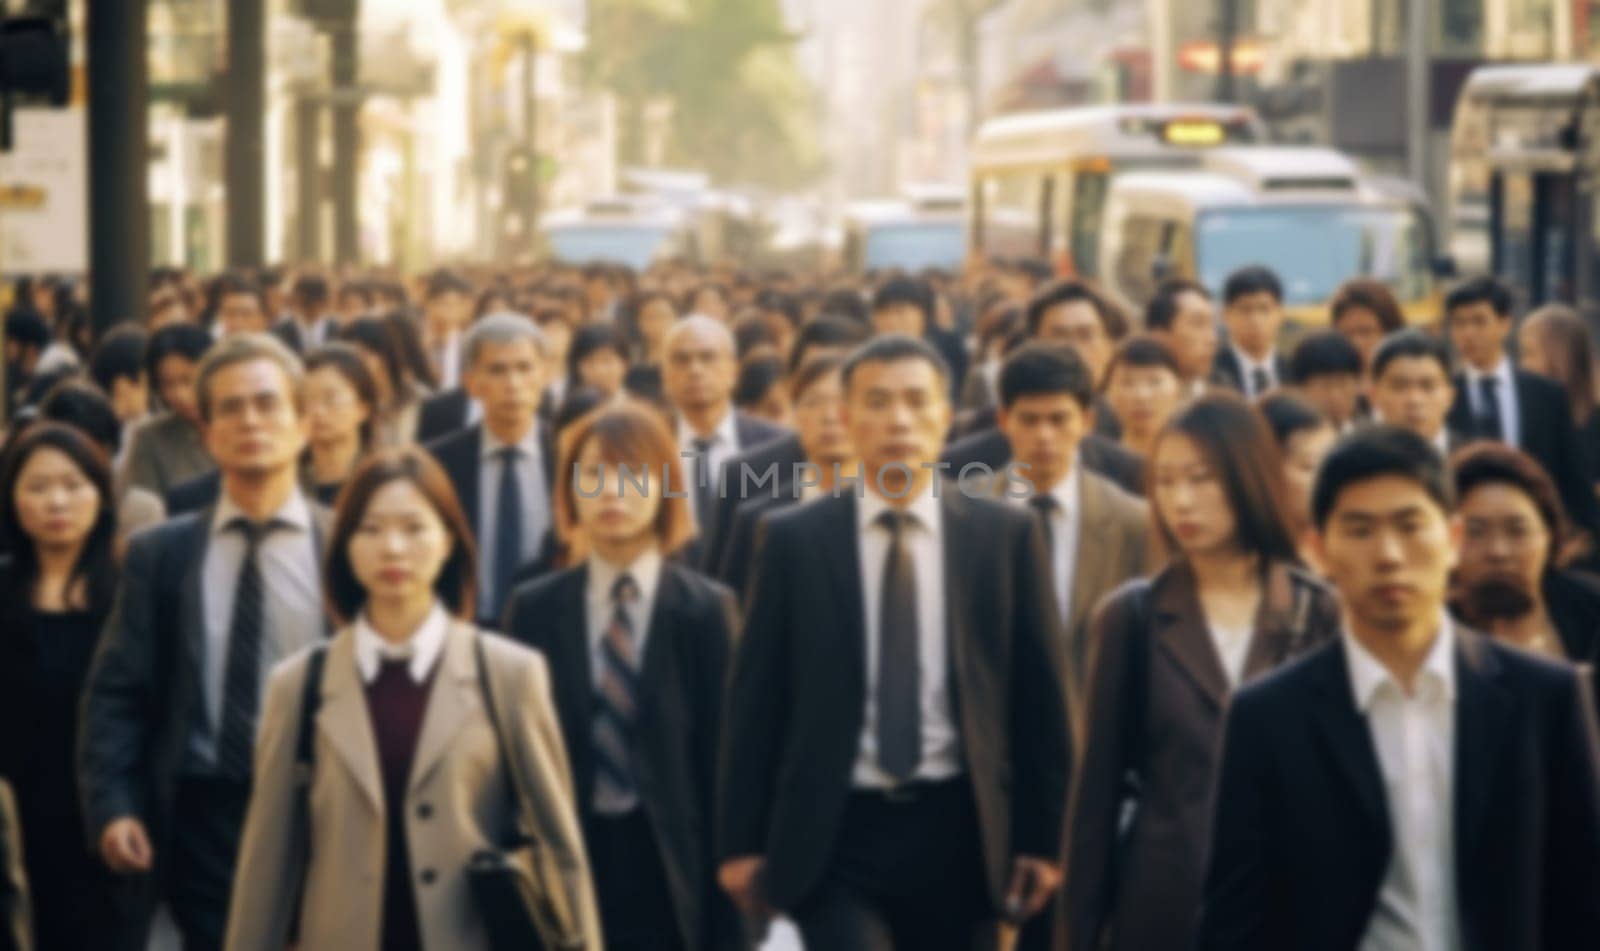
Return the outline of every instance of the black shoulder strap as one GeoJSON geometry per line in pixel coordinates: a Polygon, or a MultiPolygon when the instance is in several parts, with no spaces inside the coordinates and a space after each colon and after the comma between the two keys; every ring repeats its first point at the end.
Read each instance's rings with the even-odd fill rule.
{"type": "Polygon", "coordinates": [[[294,834],[297,838],[301,860],[292,908],[289,942],[292,946],[298,939],[301,909],[313,841],[310,810],[310,789],[315,765],[315,721],[320,707],[327,647],[324,641],[313,646],[308,656],[301,696],[301,708],[297,734],[294,771],[295,799],[294,834]]]}
{"type": "Polygon", "coordinates": [[[1136,796],[1142,783],[1144,764],[1144,750],[1147,730],[1151,652],[1153,645],[1150,629],[1152,617],[1149,604],[1151,585],[1148,579],[1140,579],[1131,591],[1131,605],[1130,642],[1127,646],[1129,662],[1127,676],[1129,705],[1124,712],[1126,758],[1124,762],[1127,781],[1134,788],[1129,791],[1136,796]]]}

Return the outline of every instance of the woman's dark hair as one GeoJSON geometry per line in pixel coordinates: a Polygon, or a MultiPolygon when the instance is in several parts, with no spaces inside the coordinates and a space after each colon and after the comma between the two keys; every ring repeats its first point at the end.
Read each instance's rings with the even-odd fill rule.
{"type": "Polygon", "coordinates": [[[1475,489],[1488,484],[1503,485],[1518,490],[1527,497],[1538,513],[1550,537],[1547,555],[1549,566],[1557,566],[1568,534],[1568,525],[1558,491],[1550,477],[1539,463],[1524,453],[1499,442],[1478,441],[1455,453],[1450,460],[1455,498],[1462,501],[1475,489]]]}
{"type": "Polygon", "coordinates": [[[1332,423],[1316,406],[1298,395],[1279,389],[1260,397],[1256,401],[1256,406],[1272,431],[1281,451],[1287,452],[1290,441],[1298,434],[1332,427],[1332,423]]]}
{"type": "Polygon", "coordinates": [[[1321,530],[1325,528],[1341,493],[1352,485],[1378,478],[1390,476],[1412,482],[1424,490],[1446,515],[1452,513],[1454,502],[1453,491],[1443,458],[1428,441],[1411,431],[1390,424],[1377,424],[1363,428],[1339,441],[1325,458],[1317,474],[1312,494],[1313,523],[1321,530]]]}
{"type": "Polygon", "coordinates": [[[770,326],[757,310],[748,310],[737,316],[731,326],[738,358],[742,360],[758,349],[764,347],[777,347],[777,341],[770,326]]]}
{"type": "Polygon", "coordinates": [[[392,398],[397,401],[403,401],[409,379],[394,328],[383,318],[367,317],[357,319],[346,324],[338,330],[338,339],[374,354],[380,358],[388,375],[392,398]]]}
{"type": "MultiPolygon", "coordinates": [[[[1238,548],[1267,560],[1295,561],[1300,557],[1289,527],[1295,523],[1288,502],[1281,454],[1272,432],[1262,415],[1236,393],[1215,393],[1202,397],[1179,411],[1167,422],[1152,451],[1152,460],[1158,456],[1162,443],[1176,434],[1191,439],[1216,474],[1235,518],[1238,548]]],[[[1158,506],[1151,505],[1152,517],[1169,553],[1182,551],[1175,537],[1160,516],[1158,506]]],[[[1149,467],[1153,487],[1154,465],[1149,467]]]]}
{"type": "Polygon", "coordinates": [[[69,584],[82,583],[85,599],[84,608],[101,617],[110,609],[117,579],[113,550],[116,527],[115,506],[109,457],[81,431],[60,422],[39,422],[25,429],[9,446],[0,467],[0,537],[10,542],[11,571],[4,576],[11,590],[0,592],[0,614],[10,631],[28,611],[40,570],[37,551],[23,530],[15,502],[16,488],[24,465],[39,449],[52,448],[66,455],[93,485],[99,496],[99,510],[72,571],[69,584]]]}
{"type": "Polygon", "coordinates": [[[122,427],[108,398],[92,384],[81,378],[73,377],[61,381],[49,389],[40,402],[38,418],[43,421],[52,421],[72,426],[96,443],[109,457],[114,456],[120,447],[122,427]]]}
{"type": "Polygon", "coordinates": [[[1375,316],[1384,336],[1405,328],[1405,319],[1401,307],[1392,290],[1382,281],[1370,278],[1357,278],[1345,282],[1338,288],[1330,305],[1331,323],[1335,328],[1347,312],[1358,308],[1367,310],[1375,316]]]}
{"type": "Polygon", "coordinates": [[[621,331],[610,323],[592,323],[579,326],[573,333],[567,354],[567,370],[570,387],[580,386],[579,365],[591,354],[607,349],[614,351],[626,366],[630,361],[629,345],[621,331]]]}
{"type": "Polygon", "coordinates": [[[349,556],[348,548],[376,492],[393,481],[409,482],[427,499],[452,537],[451,550],[432,586],[448,612],[467,621],[474,617],[475,601],[476,557],[472,532],[447,474],[426,450],[410,446],[378,450],[352,473],[336,501],[324,572],[327,609],[339,625],[352,623],[366,603],[367,593],[356,577],[349,556]]]}
{"type": "Polygon", "coordinates": [[[381,319],[390,327],[405,372],[403,388],[412,389],[418,384],[434,389],[438,384],[436,374],[424,347],[417,315],[407,308],[386,313],[381,319]]]}
{"type": "Polygon", "coordinates": [[[179,356],[197,365],[215,341],[208,331],[194,324],[181,323],[164,326],[150,335],[144,354],[144,363],[147,377],[153,389],[158,389],[159,367],[168,356],[179,356]]]}
{"type": "Polygon", "coordinates": [[[781,357],[775,350],[768,348],[752,353],[741,362],[732,395],[733,404],[740,409],[749,410],[760,405],[766,398],[772,389],[782,383],[785,373],[785,366],[781,357]]]}
{"type": "Polygon", "coordinates": [[[369,450],[375,443],[377,418],[380,412],[377,384],[358,350],[349,343],[331,342],[313,350],[305,356],[304,369],[307,376],[314,371],[326,368],[338,372],[355,392],[358,399],[368,407],[368,415],[359,428],[360,447],[362,451],[369,450]]]}
{"type": "Polygon", "coordinates": [[[1123,367],[1166,369],[1181,382],[1183,374],[1170,347],[1160,339],[1146,334],[1137,334],[1124,339],[1118,344],[1105,369],[1102,387],[1107,388],[1116,371],[1123,367]]]}
{"type": "Polygon", "coordinates": [[[149,336],[143,328],[133,325],[122,325],[108,332],[95,347],[89,362],[89,372],[96,385],[109,395],[117,379],[130,379],[136,382],[145,374],[144,358],[149,336]]]}
{"type": "Polygon", "coordinates": [[[648,304],[658,300],[663,301],[671,307],[675,316],[679,314],[677,304],[667,292],[658,290],[646,290],[635,294],[628,298],[618,310],[616,322],[630,344],[631,354],[626,358],[630,363],[645,359],[647,345],[640,327],[640,315],[648,304]]]}

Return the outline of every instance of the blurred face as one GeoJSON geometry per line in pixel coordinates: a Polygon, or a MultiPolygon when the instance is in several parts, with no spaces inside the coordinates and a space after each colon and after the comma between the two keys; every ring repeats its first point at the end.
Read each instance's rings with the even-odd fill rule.
{"type": "Polygon", "coordinates": [[[1409,429],[1426,439],[1433,440],[1443,431],[1447,414],[1454,400],[1454,388],[1443,367],[1436,361],[1427,357],[1400,357],[1390,361],[1380,376],[1375,380],[1371,396],[1374,408],[1383,421],[1409,429]]]}
{"type": "Polygon", "coordinates": [[[362,402],[356,390],[341,372],[325,365],[307,373],[305,384],[305,402],[309,440],[315,445],[359,439],[360,428],[370,417],[374,409],[362,402]]]}
{"type": "Polygon", "coordinates": [[[1398,476],[1385,475],[1348,485],[1340,492],[1316,542],[1317,556],[1326,577],[1337,587],[1351,621],[1373,632],[1403,633],[1419,624],[1432,623],[1439,617],[1446,599],[1449,574],[1455,563],[1458,537],[1445,513],[1416,481],[1398,476]]]}
{"type": "Polygon", "coordinates": [[[1469,586],[1493,577],[1516,578],[1526,590],[1537,591],[1547,564],[1551,535],[1533,502],[1521,489],[1505,483],[1486,483],[1472,490],[1460,502],[1458,516],[1462,526],[1462,538],[1458,570],[1460,581],[1469,586]]]}
{"type": "Polygon", "coordinates": [[[692,312],[706,315],[723,322],[727,322],[729,315],[728,303],[721,293],[711,288],[702,288],[695,295],[693,302],[692,312]]]}
{"type": "Polygon", "coordinates": [[[1335,325],[1335,330],[1352,343],[1361,354],[1364,366],[1368,366],[1377,347],[1383,339],[1384,333],[1381,322],[1375,313],[1365,307],[1351,306],[1342,312],[1335,325]]]}
{"type": "Polygon", "coordinates": [[[794,425],[807,459],[820,467],[829,466],[836,462],[843,463],[852,458],[853,451],[845,421],[845,399],[842,377],[837,371],[818,378],[800,394],[794,405],[793,416],[794,425]]]}
{"type": "Polygon", "coordinates": [[[1452,342],[1465,361],[1473,367],[1486,372],[1492,370],[1502,358],[1505,342],[1511,328],[1510,319],[1497,314],[1488,302],[1475,302],[1457,307],[1450,311],[1447,318],[1452,342]]]}
{"type": "Polygon", "coordinates": [[[638,325],[640,333],[648,348],[653,350],[658,346],[668,330],[677,318],[676,311],[668,300],[657,297],[648,301],[638,314],[638,325]]]}
{"type": "Polygon", "coordinates": [[[1154,453],[1154,478],[1152,498],[1158,517],[1186,556],[1197,556],[1226,552],[1236,546],[1236,517],[1231,508],[1219,475],[1207,457],[1189,436],[1173,432],[1160,440],[1154,453]]]}
{"type": "Polygon", "coordinates": [[[197,368],[195,362],[184,356],[174,354],[162,358],[157,367],[157,389],[163,403],[175,413],[193,423],[199,424],[199,417],[196,388],[197,368]]]}
{"type": "Polygon", "coordinates": [[[1520,329],[1518,337],[1519,361],[1520,368],[1528,372],[1549,376],[1554,369],[1544,350],[1543,341],[1536,325],[1526,324],[1520,329]]]}
{"type": "Polygon", "coordinates": [[[923,309],[907,302],[898,302],[874,309],[871,316],[874,333],[879,336],[896,334],[920,338],[924,333],[926,322],[923,309]]]}
{"type": "Polygon", "coordinates": [[[126,423],[144,416],[148,412],[149,398],[149,388],[144,373],[132,377],[118,376],[112,382],[110,397],[113,409],[119,421],[126,423]]]}
{"type": "Polygon", "coordinates": [[[1359,377],[1354,374],[1319,374],[1301,384],[1300,389],[1303,395],[1337,426],[1342,426],[1354,417],[1360,393],[1359,377]]]}
{"type": "Polygon", "coordinates": [[[1038,493],[1049,491],[1069,473],[1074,453],[1091,426],[1090,416],[1076,400],[1067,394],[1038,394],[1018,397],[1010,408],[1001,410],[996,418],[1011,447],[1014,461],[1029,468],[1017,472],[1018,477],[1027,479],[1038,493]]]}
{"type": "Polygon", "coordinates": [[[393,603],[415,603],[433,599],[435,582],[451,551],[453,540],[442,518],[420,489],[408,479],[394,479],[380,487],[372,496],[348,544],[346,552],[354,575],[371,600],[393,603]]]}
{"type": "Polygon", "coordinates": [[[662,374],[664,392],[672,404],[682,410],[706,410],[728,403],[736,379],[737,367],[732,346],[726,337],[703,327],[691,326],[673,336],[667,346],[662,374]]]}
{"type": "Polygon", "coordinates": [[[1074,300],[1053,306],[1044,312],[1038,325],[1037,340],[1067,344],[1073,348],[1088,366],[1097,385],[1102,381],[1105,368],[1109,362],[1114,346],[1094,305],[1086,300],[1074,300]]]}
{"type": "Polygon", "coordinates": [[[594,387],[609,395],[616,395],[622,388],[627,368],[627,364],[615,350],[607,347],[591,352],[580,360],[577,365],[580,382],[584,385],[594,387]]]}
{"type": "Polygon", "coordinates": [[[219,302],[216,318],[223,336],[247,332],[265,332],[269,326],[269,318],[262,306],[260,298],[252,293],[231,293],[223,296],[219,302]]]}
{"type": "Polygon", "coordinates": [[[1283,320],[1282,304],[1269,291],[1260,291],[1240,296],[1226,306],[1224,316],[1232,343],[1258,363],[1270,356],[1276,344],[1283,320]]]}
{"type": "Polygon", "coordinates": [[[306,424],[296,407],[289,378],[278,364],[268,359],[255,359],[223,367],[210,378],[209,420],[203,425],[207,447],[223,473],[254,477],[269,476],[295,467],[306,442],[306,424]]]}
{"type": "Polygon", "coordinates": [[[465,378],[465,387],[469,395],[483,406],[485,423],[499,437],[508,441],[519,440],[533,423],[545,384],[543,359],[536,344],[531,339],[521,339],[505,343],[485,343],[481,345],[465,378]]]}
{"type": "Polygon", "coordinates": [[[468,295],[457,291],[450,291],[436,295],[428,300],[425,306],[425,319],[431,330],[436,334],[446,334],[460,330],[470,321],[472,302],[468,295]]]}
{"type": "Polygon", "coordinates": [[[1284,468],[1292,511],[1308,525],[1311,517],[1311,498],[1317,472],[1323,459],[1336,441],[1336,432],[1330,425],[1293,432],[1285,447],[1284,468]]]}
{"type": "Polygon", "coordinates": [[[1210,373],[1218,345],[1218,336],[1214,309],[1211,301],[1197,291],[1187,290],[1177,296],[1177,310],[1170,330],[1160,335],[1172,350],[1186,379],[1202,379],[1210,373]]]}
{"type": "Polygon", "coordinates": [[[23,532],[40,548],[59,550],[73,548],[83,543],[93,528],[101,506],[100,494],[91,480],[65,452],[45,445],[32,452],[19,471],[12,499],[23,532]]]}
{"type": "Polygon", "coordinates": [[[888,496],[909,494],[911,484],[906,478],[908,470],[912,479],[922,479],[929,471],[921,467],[936,462],[949,427],[951,410],[946,391],[946,381],[925,360],[913,359],[864,363],[855,368],[847,394],[847,424],[853,444],[861,457],[868,487],[888,496]]]}
{"type": "Polygon", "coordinates": [[[552,320],[540,326],[545,337],[549,366],[561,366],[565,365],[573,334],[571,325],[562,320],[552,320]]]}
{"type": "Polygon", "coordinates": [[[1113,373],[1107,389],[1107,400],[1127,433],[1142,438],[1147,438],[1157,432],[1182,402],[1182,381],[1166,367],[1134,366],[1122,363],[1113,373]]]}
{"type": "Polygon", "coordinates": [[[575,460],[577,485],[582,491],[573,493],[575,512],[580,525],[592,541],[601,545],[626,545],[652,533],[662,502],[663,483],[659,471],[651,471],[648,479],[624,478],[621,465],[604,461],[597,438],[585,442],[575,460]]]}

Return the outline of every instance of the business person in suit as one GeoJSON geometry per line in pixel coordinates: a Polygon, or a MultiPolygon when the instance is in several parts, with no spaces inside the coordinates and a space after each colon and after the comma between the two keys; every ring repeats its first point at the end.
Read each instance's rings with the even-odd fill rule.
{"type": "Polygon", "coordinates": [[[1592,533],[1600,528],[1600,506],[1593,489],[1593,479],[1580,446],[1566,393],[1556,381],[1514,367],[1506,352],[1506,342],[1513,329],[1511,290],[1491,276],[1467,281],[1449,292],[1445,302],[1446,322],[1451,339],[1463,362],[1462,371],[1455,377],[1456,395],[1449,417],[1452,427],[1475,438],[1497,440],[1522,450],[1542,464],[1557,484],[1570,517],[1579,528],[1592,533]]]}
{"type": "Polygon", "coordinates": [[[561,521],[572,526],[577,565],[519,587],[508,606],[505,632],[548,658],[561,725],[573,766],[578,803],[608,948],[614,951],[732,947],[741,936],[732,903],[716,886],[713,844],[715,772],[724,680],[737,622],[731,592],[685,566],[663,559],[690,531],[685,499],[666,496],[662,473],[679,466],[676,442],[656,411],[639,403],[606,406],[577,425],[558,482],[557,507],[561,521]],[[623,481],[622,466],[649,472],[643,483],[623,481]]]}
{"type": "Polygon", "coordinates": [[[1421,330],[1404,330],[1386,339],[1377,348],[1370,367],[1371,384],[1370,389],[1374,420],[1409,430],[1425,440],[1445,458],[1467,442],[1471,437],[1452,427],[1450,420],[1456,389],[1451,374],[1449,353],[1442,341],[1421,330]]]}
{"type": "MultiPolygon", "coordinates": [[[[812,359],[791,377],[796,433],[804,454],[802,460],[787,471],[778,468],[769,489],[753,490],[735,512],[735,522],[716,576],[742,597],[747,591],[756,554],[756,542],[761,519],[788,506],[839,493],[854,493],[853,481],[860,468],[843,416],[844,390],[841,372],[845,357],[828,355],[812,359]]],[[[739,473],[729,475],[730,485],[738,485],[739,473]]],[[[768,470],[753,470],[752,482],[768,470]]]]}
{"type": "Polygon", "coordinates": [[[1193,397],[1203,395],[1211,384],[1219,345],[1219,334],[1214,302],[1209,291],[1197,281],[1175,277],[1162,283],[1146,307],[1143,330],[1165,343],[1174,355],[1179,367],[1185,395],[1193,397]]]}
{"type": "Polygon", "coordinates": [[[251,756],[262,687],[273,663],[323,636],[322,586],[317,574],[326,515],[298,489],[298,460],[306,439],[300,362],[275,337],[247,333],[220,340],[201,365],[196,389],[207,445],[222,470],[222,494],[215,507],[169,520],[132,538],[117,595],[88,676],[78,754],[80,788],[88,834],[113,872],[128,876],[139,893],[118,933],[132,946],[141,946],[156,899],[169,904],[187,948],[217,948],[221,943],[233,867],[251,779],[251,756]]]}
{"type": "Polygon", "coordinates": [[[146,373],[164,409],[145,420],[133,430],[118,485],[141,488],[162,499],[170,488],[199,474],[214,470],[216,465],[205,446],[195,393],[195,376],[199,364],[213,343],[210,333],[192,323],[166,326],[152,333],[145,355],[146,373]]]}
{"type": "Polygon", "coordinates": [[[1223,320],[1228,332],[1227,344],[1218,350],[1213,371],[1213,380],[1253,399],[1276,387],[1290,382],[1288,365],[1278,350],[1278,339],[1284,320],[1282,284],[1277,275],[1269,269],[1261,266],[1249,266],[1236,271],[1227,278],[1223,290],[1223,320]]]}
{"type": "Polygon", "coordinates": [[[482,414],[481,406],[469,396],[464,386],[456,386],[424,398],[418,409],[416,440],[418,444],[424,445],[457,432],[479,421],[482,414]]]}
{"type": "Polygon", "coordinates": [[[1444,607],[1459,538],[1444,461],[1415,433],[1378,426],[1346,438],[1324,461],[1314,494],[1318,557],[1345,606],[1342,636],[1285,670],[1238,693],[1228,713],[1199,943],[1202,949],[1329,951],[1356,947],[1558,949],[1590,947],[1600,930],[1600,745],[1592,706],[1576,670],[1500,645],[1451,621],[1444,607]]]}
{"type": "Polygon", "coordinates": [[[319,274],[303,274],[296,279],[290,293],[292,311],[290,315],[273,326],[272,332],[297,354],[302,355],[333,340],[336,332],[335,322],[331,312],[331,296],[327,278],[319,274]]]}
{"type": "Polygon", "coordinates": [[[1298,567],[1279,455],[1266,422],[1236,394],[1223,392],[1203,397],[1173,418],[1154,448],[1151,499],[1156,528],[1173,560],[1152,578],[1126,585],[1102,604],[1093,621],[1087,733],[1068,820],[1063,924],[1067,948],[1155,951],[1192,946],[1212,817],[1207,797],[1219,752],[1224,714],[1233,691],[1337,633],[1339,607],[1331,592],[1298,567]]]}
{"type": "MultiPolygon", "coordinates": [[[[1116,440],[1090,431],[1079,444],[1079,458],[1086,469],[1102,475],[1128,494],[1141,498],[1145,491],[1144,462],[1138,456],[1119,445],[1116,440]]],[[[979,465],[998,471],[1012,461],[1011,447],[1003,431],[994,426],[948,444],[941,453],[941,461],[947,464],[952,472],[958,474],[968,465],[979,465]]]]}
{"type": "Polygon", "coordinates": [[[1041,910],[1061,879],[1057,853],[1071,754],[1055,632],[1058,623],[1039,526],[1031,517],[1003,503],[932,489],[933,466],[950,417],[949,386],[939,354],[916,338],[888,335],[858,348],[844,367],[848,428],[866,471],[861,494],[815,501],[768,517],[729,686],[719,783],[719,881],[747,914],[784,910],[797,922],[808,948],[995,948],[1002,914],[1018,921],[1041,910]]]}
{"type": "Polygon", "coordinates": [[[483,317],[468,330],[463,345],[466,390],[485,407],[482,423],[427,445],[444,468],[475,532],[476,548],[481,554],[476,588],[480,623],[492,629],[497,626],[519,568],[546,549],[552,524],[550,505],[554,458],[548,431],[536,417],[547,371],[541,330],[530,320],[507,312],[483,317]]]}
{"type": "Polygon", "coordinates": [[[340,631],[327,646],[316,708],[307,816],[301,814],[296,762],[310,652],[304,650],[273,671],[256,751],[256,781],[244,830],[227,932],[228,951],[275,951],[290,943],[305,948],[490,949],[491,941],[466,880],[474,853],[509,846],[508,833],[519,821],[553,858],[548,898],[583,949],[603,948],[571,788],[571,775],[552,701],[550,676],[543,658],[519,645],[475,628],[470,528],[442,470],[424,451],[412,448],[381,451],[360,468],[335,516],[324,583],[340,631]],[[532,800],[524,806],[507,791],[517,786],[532,800]]]}

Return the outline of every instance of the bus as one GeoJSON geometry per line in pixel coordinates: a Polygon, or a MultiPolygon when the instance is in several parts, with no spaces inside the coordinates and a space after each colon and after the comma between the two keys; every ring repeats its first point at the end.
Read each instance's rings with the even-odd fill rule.
{"type": "Polygon", "coordinates": [[[965,204],[961,190],[931,186],[907,186],[906,198],[854,202],[845,212],[842,255],[844,267],[852,274],[892,269],[913,272],[931,269],[958,271],[964,263],[966,248],[965,234],[966,224],[965,204]]]}
{"type": "Polygon", "coordinates": [[[1166,103],[1086,107],[1005,116],[983,123],[973,143],[968,199],[969,208],[968,249],[987,258],[1032,257],[1050,260],[1062,276],[1099,277],[1098,239],[1106,195],[1113,178],[1127,171],[1197,167],[1206,151],[1220,146],[1265,141],[1265,130],[1252,108],[1231,105],[1166,103]]]}
{"type": "Polygon", "coordinates": [[[1600,165],[1600,69],[1582,63],[1480,67],[1472,73],[1458,99],[1452,124],[1448,188],[1448,245],[1453,259],[1463,272],[1494,274],[1521,291],[1528,307],[1552,301],[1575,303],[1600,295],[1600,258],[1596,232],[1600,225],[1596,186],[1600,165]]]}
{"type": "Polygon", "coordinates": [[[1382,279],[1395,292],[1410,321],[1431,322],[1436,319],[1437,295],[1433,228],[1423,192],[1405,182],[1366,176],[1346,155],[1324,147],[1263,147],[1220,148],[1195,171],[1129,173],[1116,179],[1108,195],[1100,244],[1104,286],[1125,305],[1140,313],[1163,279],[1180,277],[1197,280],[1216,294],[1233,271],[1255,263],[1272,269],[1283,282],[1288,319],[1298,326],[1325,325],[1329,320],[1327,305],[1342,282],[1358,276],[1382,279]]]}
{"type": "Polygon", "coordinates": [[[581,208],[551,212],[542,219],[540,230],[552,259],[566,264],[612,263],[624,265],[641,272],[659,260],[688,254],[693,239],[684,223],[682,214],[673,209],[644,205],[624,197],[591,201],[581,208]]]}

